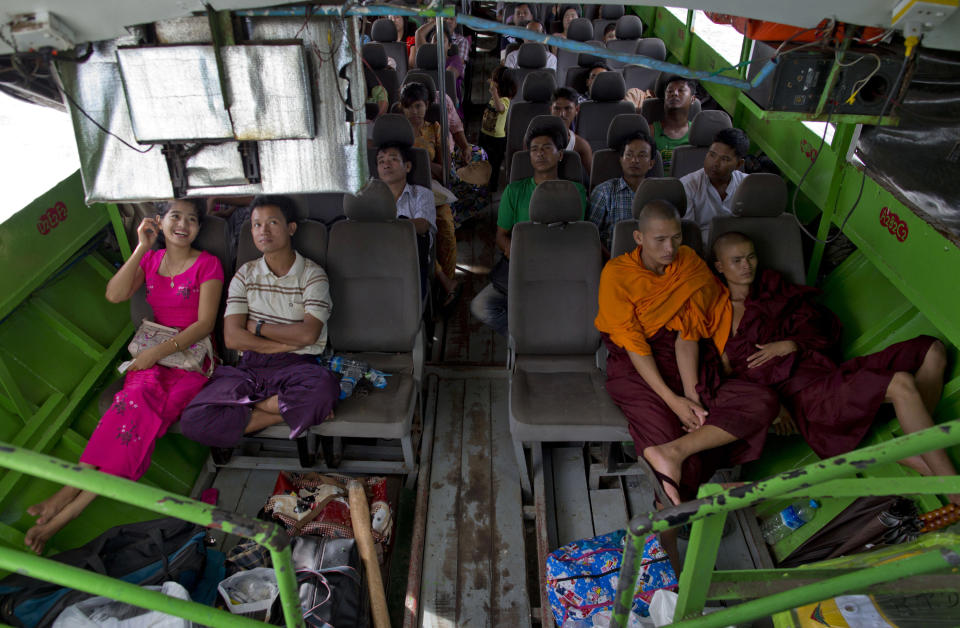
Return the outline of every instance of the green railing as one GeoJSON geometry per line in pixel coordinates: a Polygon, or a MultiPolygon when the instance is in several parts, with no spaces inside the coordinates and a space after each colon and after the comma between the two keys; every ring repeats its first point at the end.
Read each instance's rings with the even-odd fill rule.
{"type": "MultiPolygon", "coordinates": [[[[217,508],[211,505],[39,453],[0,442],[0,466],[28,475],[89,491],[166,516],[173,517],[255,541],[269,550],[276,575],[287,628],[304,626],[299,600],[296,577],[291,558],[290,539],[286,532],[274,523],[257,520],[217,508]]],[[[0,546],[0,567],[20,574],[149,609],[184,618],[203,625],[218,627],[256,627],[263,623],[197,603],[175,599],[113,578],[66,565],[22,551],[0,546]]]]}
{"type": "Polygon", "coordinates": [[[960,423],[959,419],[779,474],[765,480],[725,488],[714,484],[701,486],[700,498],[661,511],[638,515],[629,524],[612,626],[626,626],[634,593],[645,537],[652,532],[658,533],[692,523],[691,537],[680,579],[674,626],[719,627],[738,624],[851,591],[860,591],[877,584],[942,570],[953,570],[952,588],[958,589],[960,562],[960,544],[953,540],[894,562],[851,570],[796,568],[798,569],[714,571],[718,551],[728,513],[774,499],[798,499],[853,496],[960,494],[960,476],[896,478],[847,478],[875,465],[891,462],[960,443],[960,423]],[[699,614],[710,597],[717,599],[754,599],[705,616],[699,614]],[[773,592],[768,585],[771,580],[792,585],[779,592],[773,592]],[[711,590],[715,580],[726,585],[711,590]],[[763,586],[748,586],[759,581],[763,586]]]}

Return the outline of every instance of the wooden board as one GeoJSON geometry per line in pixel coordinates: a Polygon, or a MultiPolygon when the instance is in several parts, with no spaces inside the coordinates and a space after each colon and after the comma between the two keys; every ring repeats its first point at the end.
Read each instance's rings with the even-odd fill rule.
{"type": "Polygon", "coordinates": [[[611,489],[597,489],[589,491],[594,534],[598,536],[617,530],[626,528],[628,521],[625,498],[623,492],[619,487],[611,489]]]}
{"type": "Polygon", "coordinates": [[[589,498],[583,454],[583,449],[578,446],[553,449],[554,500],[557,522],[557,545],[562,546],[573,541],[594,536],[594,530],[589,498]]]}

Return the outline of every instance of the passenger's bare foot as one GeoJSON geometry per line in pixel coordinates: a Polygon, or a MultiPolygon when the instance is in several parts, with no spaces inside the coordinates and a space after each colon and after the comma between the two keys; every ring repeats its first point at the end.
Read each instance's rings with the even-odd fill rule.
{"type": "Polygon", "coordinates": [[[24,542],[34,552],[39,555],[43,552],[46,542],[76,517],[96,498],[96,494],[91,492],[78,490],[76,495],[45,523],[36,525],[29,529],[25,535],[24,542]]]}
{"type": "Polygon", "coordinates": [[[917,455],[918,456],[913,456],[899,460],[898,463],[906,467],[914,470],[924,476],[929,476],[934,475],[928,464],[926,462],[921,456],[917,455]]]}
{"type": "Polygon", "coordinates": [[[43,525],[35,525],[26,532],[24,540],[25,544],[37,555],[42,555],[43,550],[47,541],[60,529],[50,524],[43,525]]]}
{"type": "Polygon", "coordinates": [[[642,454],[654,472],[655,476],[654,480],[662,485],[663,491],[675,506],[682,502],[679,492],[679,480],[681,473],[681,461],[677,461],[669,455],[664,446],[653,446],[643,450],[642,454]]]}
{"type": "Polygon", "coordinates": [[[37,504],[28,507],[26,511],[29,515],[37,517],[35,524],[39,526],[47,523],[79,494],[80,490],[76,488],[68,486],[64,486],[49,498],[37,504]]]}

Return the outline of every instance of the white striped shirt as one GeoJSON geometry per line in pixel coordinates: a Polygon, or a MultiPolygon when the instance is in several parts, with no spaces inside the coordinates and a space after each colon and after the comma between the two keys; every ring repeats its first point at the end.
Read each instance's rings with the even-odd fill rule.
{"type": "Polygon", "coordinates": [[[319,265],[295,252],[295,262],[285,276],[278,277],[270,270],[263,257],[246,263],[237,270],[229,286],[225,316],[243,314],[252,319],[274,324],[289,324],[302,322],[306,313],[321,321],[323,326],[316,343],[293,352],[300,354],[319,354],[323,352],[327,339],[327,323],[331,310],[331,303],[328,278],[324,270],[319,265]]]}

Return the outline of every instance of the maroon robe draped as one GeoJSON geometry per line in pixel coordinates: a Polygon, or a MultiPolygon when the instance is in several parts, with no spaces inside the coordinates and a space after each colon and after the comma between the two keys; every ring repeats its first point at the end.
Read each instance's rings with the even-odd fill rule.
{"type": "MultiPolygon", "coordinates": [[[[740,439],[730,444],[688,457],[683,464],[680,485],[681,499],[694,499],[699,485],[707,481],[716,469],[748,462],[760,457],[769,427],[778,413],[780,404],[775,391],[765,385],[734,379],[720,380],[719,357],[711,341],[700,342],[700,375],[697,388],[702,403],[708,411],[706,425],[714,425],[740,439]]],[[[630,431],[639,457],[645,448],[666,443],[686,434],[679,419],[635,369],[626,351],[602,334],[608,350],[606,390],[628,419],[630,431]]],[[[676,361],[675,345],[677,333],[663,328],[647,340],[657,367],[665,383],[676,393],[682,395],[682,383],[676,361]]]]}
{"type": "Polygon", "coordinates": [[[879,352],[838,363],[841,326],[834,314],[813,300],[819,291],[813,288],[792,284],[775,271],[766,270],[757,278],[746,301],[744,316],[724,349],[736,378],[775,387],[794,418],[800,433],[819,457],[830,457],[855,449],[867,433],[883,403],[892,376],[899,371],[916,373],[935,338],[924,335],[892,345],[879,352]],[[747,358],[758,350],[756,345],[791,339],[798,345],[798,351],[771,360],[756,368],[747,368],[747,358]]]}

